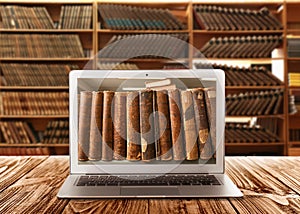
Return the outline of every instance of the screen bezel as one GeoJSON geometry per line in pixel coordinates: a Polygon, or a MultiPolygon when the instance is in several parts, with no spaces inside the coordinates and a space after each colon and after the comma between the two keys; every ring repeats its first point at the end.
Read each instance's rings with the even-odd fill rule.
{"type": "Polygon", "coordinates": [[[127,70],[74,70],[69,73],[69,117],[70,149],[70,170],[71,174],[148,174],[177,173],[224,173],[224,159],[225,153],[224,138],[225,116],[225,75],[223,71],[219,69],[187,69],[183,70],[170,70],[166,71],[162,70],[137,70],[133,71],[127,70]],[[148,163],[143,165],[132,162],[129,164],[93,164],[89,165],[85,164],[80,164],[78,160],[78,132],[77,134],[78,126],[78,78],[125,78],[129,79],[134,78],[147,78],[151,79],[172,78],[183,78],[216,79],[216,144],[216,164],[154,164],[148,163]]]}

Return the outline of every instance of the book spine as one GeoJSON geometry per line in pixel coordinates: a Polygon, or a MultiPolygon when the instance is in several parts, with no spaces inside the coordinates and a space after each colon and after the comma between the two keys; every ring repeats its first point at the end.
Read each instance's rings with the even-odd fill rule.
{"type": "Polygon", "coordinates": [[[181,115],[181,110],[180,93],[178,89],[174,89],[176,90],[170,90],[168,91],[169,101],[170,114],[171,128],[171,133],[173,149],[173,159],[176,160],[184,160],[185,158],[185,154],[183,136],[183,131],[181,115]]]}
{"type": "Polygon", "coordinates": [[[102,148],[102,144],[101,140],[102,140],[101,134],[102,132],[102,128],[103,100],[103,93],[94,91],[92,93],[91,120],[90,125],[90,140],[89,159],[92,160],[101,160],[102,148]]]}
{"type": "Polygon", "coordinates": [[[168,93],[165,89],[161,91],[157,91],[156,94],[157,110],[158,114],[159,134],[159,138],[160,158],[162,160],[172,160],[172,147],[171,134],[170,113],[169,108],[168,93]]]}
{"type": "Polygon", "coordinates": [[[111,161],[113,158],[113,125],[112,116],[113,108],[112,103],[114,96],[114,92],[110,91],[104,91],[103,94],[103,117],[102,136],[102,160],[107,161],[111,161]]]}
{"type": "Polygon", "coordinates": [[[196,160],[200,157],[199,156],[197,141],[197,134],[195,118],[195,114],[193,100],[192,92],[190,91],[181,91],[181,97],[182,111],[183,117],[184,133],[185,139],[186,159],[189,160],[196,160]]]}
{"type": "Polygon", "coordinates": [[[140,113],[139,104],[139,93],[137,92],[129,92],[127,96],[127,105],[126,103],[127,109],[127,160],[133,160],[131,161],[141,160],[141,145],[140,140],[141,142],[140,133],[140,118],[139,111],[140,113]]]}
{"type": "Polygon", "coordinates": [[[126,98],[127,94],[124,92],[115,92],[114,103],[114,113],[113,117],[114,121],[114,159],[117,160],[122,160],[126,159],[126,143],[127,145],[126,138],[127,129],[126,124],[126,116],[127,118],[126,111],[126,98]]]}
{"type": "Polygon", "coordinates": [[[147,161],[151,160],[155,158],[155,147],[154,130],[153,109],[153,91],[151,90],[145,90],[140,92],[140,122],[141,140],[142,160],[147,161]]]}
{"type": "Polygon", "coordinates": [[[80,92],[80,101],[79,114],[79,118],[78,145],[78,158],[80,161],[84,161],[88,160],[89,148],[90,129],[91,111],[92,96],[92,92],[88,91],[84,91],[80,92]]]}

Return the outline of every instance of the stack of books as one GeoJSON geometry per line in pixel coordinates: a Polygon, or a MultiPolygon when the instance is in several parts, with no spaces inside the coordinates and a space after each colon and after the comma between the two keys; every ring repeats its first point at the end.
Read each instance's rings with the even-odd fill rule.
{"type": "Polygon", "coordinates": [[[11,91],[7,92],[0,92],[0,115],[68,115],[68,104],[69,96],[68,92],[16,92],[11,91]]]}
{"type": "Polygon", "coordinates": [[[163,58],[175,59],[182,58],[186,58],[188,55],[188,47],[189,45],[188,40],[189,36],[185,33],[179,33],[177,34],[145,34],[127,35],[129,34],[114,35],[111,39],[102,50],[98,52],[100,58],[163,58]]]}
{"type": "Polygon", "coordinates": [[[68,120],[54,120],[48,122],[46,129],[43,133],[41,141],[41,143],[46,144],[68,144],[69,142],[69,124],[68,120]]]}
{"type": "Polygon", "coordinates": [[[210,58],[266,58],[270,57],[273,50],[279,46],[282,42],[282,35],[274,35],[264,36],[260,35],[258,36],[250,36],[224,37],[220,37],[216,38],[214,37],[207,42],[200,50],[200,51],[205,57],[210,58]]]}
{"type": "Polygon", "coordinates": [[[288,73],[289,82],[289,86],[296,86],[296,87],[300,86],[300,73],[290,73],[292,72],[288,73]]]}
{"type": "Polygon", "coordinates": [[[230,94],[226,96],[226,114],[229,115],[253,116],[258,115],[274,115],[282,113],[283,99],[283,90],[269,90],[267,91],[261,91],[249,92],[237,94],[230,94]]]}
{"type": "Polygon", "coordinates": [[[287,42],[288,46],[287,44],[288,57],[300,57],[300,38],[288,38],[287,42]]]}
{"type": "Polygon", "coordinates": [[[76,58],[84,57],[83,48],[79,36],[76,34],[14,34],[0,33],[0,58],[13,58],[17,57],[24,58],[76,58]]]}
{"type": "Polygon", "coordinates": [[[259,10],[254,10],[239,8],[224,7],[213,5],[195,5],[193,9],[195,20],[198,25],[199,29],[224,31],[229,30],[279,30],[283,28],[282,24],[280,22],[268,9],[269,8],[264,7],[259,10]]]}
{"type": "Polygon", "coordinates": [[[37,64],[15,63],[0,63],[0,69],[2,73],[1,77],[1,86],[68,86],[68,73],[72,70],[79,69],[77,65],[49,64],[37,64]]]}
{"type": "Polygon", "coordinates": [[[177,161],[181,160],[196,161],[200,159],[209,159],[213,157],[216,143],[215,120],[215,91],[211,88],[199,88],[184,90],[175,89],[163,90],[153,90],[148,88],[140,91],[125,92],[103,91],[81,91],[80,96],[79,119],[79,131],[78,135],[79,151],[79,160],[83,161],[92,160],[99,160],[110,161],[114,160],[147,161],[159,160],[168,161],[177,161]]]}
{"type": "Polygon", "coordinates": [[[175,16],[167,9],[157,8],[149,8],[133,6],[128,5],[108,4],[101,4],[98,8],[99,12],[104,24],[104,27],[108,29],[119,30],[179,30],[186,29],[186,26],[175,16]]]}
{"type": "Polygon", "coordinates": [[[258,125],[253,126],[249,125],[242,124],[236,123],[226,123],[225,130],[225,142],[228,143],[262,143],[275,142],[279,142],[280,138],[275,134],[268,130],[258,125]]]}
{"type": "Polygon", "coordinates": [[[264,66],[243,67],[222,65],[214,63],[215,64],[207,63],[194,63],[194,66],[198,69],[211,69],[213,68],[218,69],[222,69],[225,73],[225,82],[226,86],[276,86],[283,85],[283,82],[280,80],[269,70],[264,66]]]}

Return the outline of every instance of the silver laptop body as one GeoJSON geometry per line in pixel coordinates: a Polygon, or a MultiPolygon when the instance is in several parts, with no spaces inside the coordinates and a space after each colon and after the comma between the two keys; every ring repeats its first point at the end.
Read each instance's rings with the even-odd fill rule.
{"type": "Polygon", "coordinates": [[[70,174],[65,181],[60,190],[57,196],[60,198],[141,198],[206,197],[241,197],[242,193],[224,173],[224,159],[225,153],[224,138],[225,116],[225,76],[223,71],[214,69],[200,70],[193,69],[191,70],[139,70],[135,71],[117,70],[90,70],[81,71],[77,70],[70,72],[69,84],[70,136],[70,174]],[[126,91],[141,90],[144,86],[144,82],[169,79],[180,88],[214,87],[216,99],[216,134],[215,153],[210,160],[188,161],[163,161],[157,160],[148,162],[138,161],[119,160],[105,161],[79,161],[78,156],[78,133],[79,93],[86,90],[91,91],[103,90],[126,91]],[[220,185],[192,185],[188,184],[182,185],[169,185],[153,184],[149,185],[139,184],[123,185],[121,184],[112,186],[108,185],[78,186],[79,177],[104,176],[107,178],[124,177],[128,178],[132,177],[153,178],[158,177],[196,176],[200,175],[214,175],[220,185]]]}

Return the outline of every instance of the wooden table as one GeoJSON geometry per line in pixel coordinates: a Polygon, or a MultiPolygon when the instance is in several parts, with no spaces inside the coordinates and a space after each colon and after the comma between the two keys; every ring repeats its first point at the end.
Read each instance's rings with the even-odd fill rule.
{"type": "Polygon", "coordinates": [[[226,157],[226,173],[244,193],[244,197],[236,199],[232,198],[214,199],[155,199],[143,200],[139,199],[121,200],[66,200],[58,199],[56,195],[59,189],[69,172],[68,161],[68,157],[64,156],[36,157],[0,157],[0,213],[93,213],[186,213],[296,213],[300,213],[300,157],[226,157]]]}

